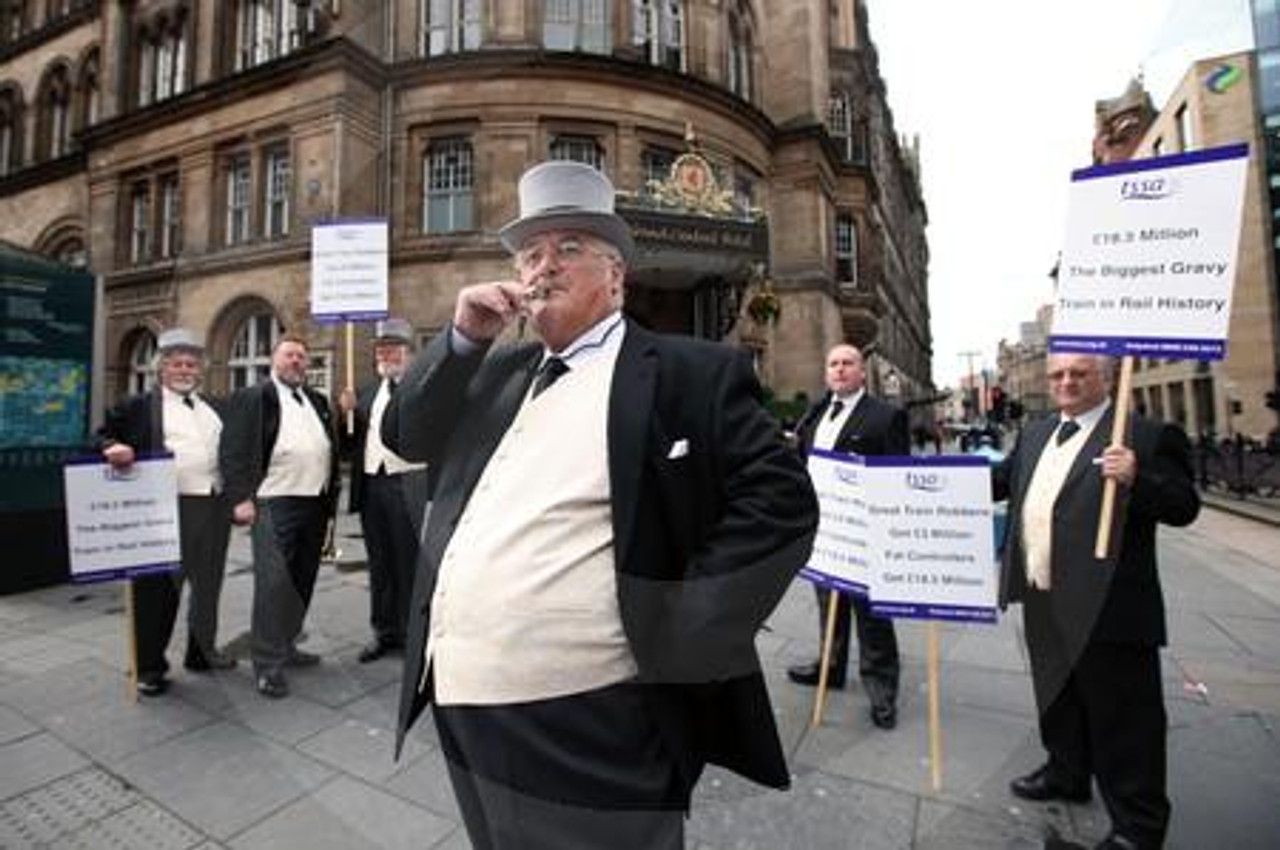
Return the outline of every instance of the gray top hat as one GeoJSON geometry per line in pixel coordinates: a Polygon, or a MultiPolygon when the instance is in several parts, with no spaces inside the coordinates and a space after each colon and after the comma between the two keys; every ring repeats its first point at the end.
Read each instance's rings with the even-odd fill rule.
{"type": "Polygon", "coordinates": [[[374,343],[401,343],[411,345],[413,341],[413,327],[406,319],[393,317],[377,322],[374,339],[374,343]]]}
{"type": "Polygon", "coordinates": [[[520,217],[499,230],[499,236],[504,246],[512,253],[517,252],[530,237],[549,230],[576,230],[588,232],[616,246],[629,262],[636,248],[629,227],[614,211],[615,190],[607,176],[597,169],[582,163],[557,160],[540,163],[529,169],[522,175],[518,186],[520,217]]]}
{"type": "Polygon", "coordinates": [[[200,353],[204,352],[204,345],[191,330],[179,327],[167,330],[161,333],[157,340],[157,350],[162,353],[178,350],[188,350],[200,353]]]}

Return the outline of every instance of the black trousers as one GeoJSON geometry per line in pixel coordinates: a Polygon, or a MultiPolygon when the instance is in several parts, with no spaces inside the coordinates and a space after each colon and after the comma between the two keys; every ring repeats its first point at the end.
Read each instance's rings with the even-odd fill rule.
{"type": "Polygon", "coordinates": [[[1166,721],[1158,647],[1149,645],[1087,642],[1077,651],[1069,652],[1050,624],[1046,593],[1033,593],[1025,600],[1024,609],[1029,652],[1036,685],[1041,740],[1048,753],[1050,769],[1065,782],[1085,784],[1094,776],[1116,832],[1145,848],[1163,847],[1171,810],[1167,789],[1166,721]]]}
{"type": "Polygon", "coordinates": [[[254,594],[251,619],[252,657],[256,672],[278,674],[293,650],[311,600],[318,571],[327,517],[324,498],[318,497],[283,497],[263,499],[257,502],[257,516],[250,532],[254,565],[254,594]]]}
{"type": "Polygon", "coordinates": [[[163,675],[168,669],[166,651],[174,629],[184,581],[189,584],[188,619],[189,646],[203,653],[215,649],[221,588],[223,583],[230,530],[230,508],[222,496],[179,496],[179,516],[181,568],[178,572],[140,577],[133,580],[134,602],[134,626],[137,668],[140,677],[163,675]]]}
{"type": "Polygon", "coordinates": [[[642,685],[622,684],[567,697],[511,705],[433,707],[441,745],[472,846],[478,850],[597,850],[604,847],[640,850],[680,850],[683,846],[683,821],[690,797],[653,719],[642,685]]]}
{"type": "Polygon", "coordinates": [[[391,645],[404,645],[418,545],[404,490],[406,475],[366,475],[361,516],[361,522],[368,559],[370,590],[370,623],[374,634],[380,643],[391,645]]]}
{"type": "MultiPolygon", "coordinates": [[[[868,600],[864,597],[838,594],[836,620],[831,653],[831,674],[841,681],[847,668],[852,618],[856,621],[859,658],[859,670],[863,685],[873,705],[895,705],[900,677],[900,660],[893,620],[872,614],[868,600]]],[[[820,641],[825,632],[826,614],[830,589],[816,586],[819,611],[820,641]]]]}

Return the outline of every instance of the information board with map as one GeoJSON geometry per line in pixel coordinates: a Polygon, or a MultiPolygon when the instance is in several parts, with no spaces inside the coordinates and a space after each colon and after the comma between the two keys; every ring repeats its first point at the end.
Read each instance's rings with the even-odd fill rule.
{"type": "Polygon", "coordinates": [[[30,448],[74,445],[82,442],[86,431],[85,417],[88,403],[88,375],[85,363],[60,359],[0,356],[0,449],[30,448]]]}

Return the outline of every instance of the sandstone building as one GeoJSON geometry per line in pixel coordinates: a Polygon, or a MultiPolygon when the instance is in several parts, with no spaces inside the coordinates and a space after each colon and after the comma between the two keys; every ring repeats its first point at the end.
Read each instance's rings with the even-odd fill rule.
{"type": "MultiPolygon", "coordinates": [[[[637,231],[639,254],[629,280],[627,311],[652,327],[735,341],[756,351],[762,377],[780,396],[819,389],[823,351],[844,337],[872,352],[873,379],[907,400],[931,394],[931,341],[926,286],[928,253],[916,150],[898,140],[860,0],[27,0],[0,2],[0,239],[88,268],[103,280],[106,397],[142,387],[158,331],[174,323],[189,326],[208,337],[213,389],[230,390],[262,379],[273,340],[285,329],[303,331],[314,343],[313,382],[329,390],[343,380],[347,353],[341,326],[314,324],[309,311],[311,227],[320,222],[379,219],[390,223],[390,310],[409,319],[425,340],[448,322],[459,286],[511,273],[495,233],[516,214],[515,179],[526,166],[551,157],[586,161],[606,171],[619,188],[619,209],[637,231]]],[[[368,325],[361,325],[353,349],[358,381],[368,374],[368,325]]]]}

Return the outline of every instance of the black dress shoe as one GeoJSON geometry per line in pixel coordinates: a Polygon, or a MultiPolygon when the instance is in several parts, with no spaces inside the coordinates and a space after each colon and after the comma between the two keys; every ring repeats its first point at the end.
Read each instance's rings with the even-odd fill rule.
{"type": "Polygon", "coordinates": [[[262,673],[257,676],[256,687],[260,694],[272,699],[279,699],[287,696],[289,692],[287,682],[281,673],[262,673]]]}
{"type": "Polygon", "coordinates": [[[890,704],[878,704],[872,706],[870,710],[870,716],[874,725],[880,729],[889,730],[896,727],[896,709],[894,705],[890,704]]]}
{"type": "Polygon", "coordinates": [[[149,697],[159,696],[163,694],[168,690],[169,682],[163,674],[151,674],[141,676],[137,682],[136,689],[138,694],[149,697]]]}
{"type": "Polygon", "coordinates": [[[369,663],[387,655],[402,651],[404,643],[395,641],[374,640],[362,648],[358,656],[359,663],[369,663]]]}
{"type": "MultiPolygon", "coordinates": [[[[807,686],[817,686],[820,678],[820,663],[816,661],[809,664],[793,666],[788,668],[787,673],[789,679],[795,683],[807,686]]],[[[830,669],[827,679],[827,687],[833,689],[842,689],[845,685],[845,674],[830,669]]]]}
{"type": "Polygon", "coordinates": [[[235,658],[223,652],[215,650],[206,652],[196,649],[189,649],[184,661],[184,667],[190,671],[200,673],[221,670],[229,670],[236,667],[237,663],[235,658]]]}
{"type": "Polygon", "coordinates": [[[1088,803],[1092,797],[1089,782],[1077,783],[1062,782],[1052,774],[1050,767],[1046,764],[1032,773],[1014,780],[1010,784],[1010,789],[1014,796],[1030,801],[1048,801],[1059,800],[1072,803],[1088,803]]]}
{"type": "Polygon", "coordinates": [[[1139,844],[1116,833],[1112,832],[1107,835],[1099,844],[1095,845],[1095,850],[1139,850],[1139,844]]]}
{"type": "Polygon", "coordinates": [[[286,665],[292,667],[308,667],[318,665],[322,659],[319,655],[303,651],[295,648],[290,652],[285,661],[286,665]]]}

